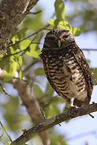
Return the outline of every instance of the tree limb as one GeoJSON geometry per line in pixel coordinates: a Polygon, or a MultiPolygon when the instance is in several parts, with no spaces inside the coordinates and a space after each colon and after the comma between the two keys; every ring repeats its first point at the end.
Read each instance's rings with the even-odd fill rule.
{"type": "Polygon", "coordinates": [[[6,49],[6,45],[8,42],[12,34],[15,30],[19,23],[24,19],[25,15],[25,13],[27,13],[35,6],[38,1],[39,0],[13,0],[15,1],[11,0],[1,0],[0,5],[0,50],[3,49],[5,50],[6,49]]]}
{"type": "Polygon", "coordinates": [[[58,115],[49,119],[47,119],[44,121],[40,123],[36,126],[26,131],[18,138],[9,145],[15,145],[19,144],[17,145],[22,145],[32,138],[33,136],[34,135],[50,128],[64,121],[72,119],[80,116],[89,114],[93,112],[97,111],[97,103],[93,103],[95,104],[91,104],[83,107],[77,108],[70,108],[66,111],[65,112],[58,115]]]}
{"type": "MultiPolygon", "coordinates": [[[[26,108],[28,112],[28,113],[30,116],[34,124],[36,125],[43,121],[44,119],[44,118],[40,110],[40,107],[32,92],[32,88],[30,86],[27,82],[26,80],[20,80],[15,78],[13,79],[12,80],[7,83],[9,83],[13,84],[13,85],[17,90],[20,96],[22,101],[26,108]]],[[[43,144],[44,145],[49,145],[50,143],[49,135],[49,131],[45,131],[39,134],[42,140],[43,144]]],[[[0,80],[3,80],[3,70],[0,70],[0,80]]]]}

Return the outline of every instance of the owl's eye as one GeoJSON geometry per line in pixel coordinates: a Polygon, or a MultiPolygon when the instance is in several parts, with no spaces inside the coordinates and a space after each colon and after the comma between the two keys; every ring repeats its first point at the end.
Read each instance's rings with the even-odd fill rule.
{"type": "Polygon", "coordinates": [[[56,39],[53,37],[49,37],[49,41],[50,40],[54,41],[56,39]]]}
{"type": "Polygon", "coordinates": [[[65,35],[64,34],[63,39],[68,38],[69,35],[65,35]]]}

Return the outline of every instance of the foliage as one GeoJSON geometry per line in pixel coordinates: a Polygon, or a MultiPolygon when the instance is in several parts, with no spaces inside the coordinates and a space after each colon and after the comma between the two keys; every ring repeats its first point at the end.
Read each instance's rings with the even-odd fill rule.
{"type": "MultiPolygon", "coordinates": [[[[44,38],[45,33],[43,28],[45,27],[43,20],[42,22],[42,17],[43,13],[41,13],[35,16],[30,15],[26,17],[22,23],[18,27],[16,32],[14,32],[7,47],[8,48],[6,53],[3,52],[0,56],[0,68],[4,70],[4,74],[3,87],[6,87],[6,90],[9,91],[10,87],[9,83],[5,84],[4,82],[7,82],[13,78],[14,78],[16,72],[17,74],[17,71],[19,75],[19,79],[23,79],[25,76],[27,80],[33,89],[34,96],[35,96],[43,110],[47,118],[54,116],[60,113],[61,111],[58,105],[63,103],[64,101],[63,99],[58,97],[54,92],[54,91],[48,82],[44,86],[41,82],[45,82],[46,78],[45,77],[44,68],[43,70],[41,59],[40,61],[39,54],[41,53],[41,49],[40,42],[41,44],[43,38],[44,38]],[[30,64],[36,60],[38,60],[37,63],[33,63],[33,64],[25,73],[24,69],[30,64]],[[42,29],[41,31],[39,30],[42,29]]],[[[54,19],[52,19],[48,20],[49,25],[48,29],[61,28],[70,30],[73,35],[75,36],[79,36],[81,32],[87,32],[91,30],[96,30],[97,24],[96,25],[97,17],[97,16],[95,12],[96,10],[95,6],[92,1],[93,0],[87,0],[89,1],[84,0],[82,1],[74,0],[67,2],[71,5],[70,8],[72,7],[72,13],[71,11],[67,14],[65,14],[65,6],[63,1],[61,0],[56,0],[54,5],[55,9],[55,14],[54,19]],[[80,9],[79,7],[80,4],[80,9]],[[75,20],[75,25],[74,23],[75,20]]],[[[28,129],[31,125],[31,121],[26,111],[21,104],[20,100],[16,93],[14,88],[10,88],[15,92],[15,97],[12,92],[11,90],[10,92],[11,96],[5,95],[1,88],[0,92],[0,96],[1,94],[0,101],[0,110],[2,110],[2,117],[5,122],[5,126],[8,130],[13,132],[14,136],[18,135],[17,134],[17,129],[18,127],[18,132],[23,129],[23,124],[26,120],[27,127],[28,129]]],[[[56,141],[56,145],[61,145],[66,144],[62,135],[59,136],[56,132],[53,132],[53,134],[51,137],[51,145],[55,144],[55,139],[56,141]]],[[[4,144],[8,144],[8,138],[4,133],[3,137],[7,138],[5,139],[1,137],[0,136],[0,141],[3,142],[7,142],[4,144]]],[[[97,78],[97,68],[92,69],[92,70],[95,74],[96,80],[97,78]]]]}
{"type": "Polygon", "coordinates": [[[65,18],[65,6],[63,1],[61,0],[56,0],[55,5],[55,14],[56,18],[55,21],[52,19],[51,19],[48,21],[50,25],[54,28],[58,28],[57,27],[59,24],[59,28],[67,29],[67,30],[71,31],[71,33],[75,36],[77,36],[81,34],[81,32],[78,28],[72,27],[70,26],[72,25],[68,24],[70,23],[64,20],[65,18]]]}
{"type": "Polygon", "coordinates": [[[56,145],[67,145],[66,141],[64,140],[64,136],[60,135],[57,134],[59,133],[54,133],[56,132],[52,131],[51,136],[51,144],[49,145],[54,145],[55,143],[55,139],[56,141],[56,145]]]}

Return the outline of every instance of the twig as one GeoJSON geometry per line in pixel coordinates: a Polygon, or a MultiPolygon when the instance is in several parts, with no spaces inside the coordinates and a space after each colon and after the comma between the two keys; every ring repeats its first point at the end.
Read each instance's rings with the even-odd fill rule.
{"type": "Polygon", "coordinates": [[[40,61],[39,59],[36,59],[32,61],[28,66],[24,68],[23,73],[24,73],[30,69],[33,65],[40,61]]]}
{"type": "Polygon", "coordinates": [[[35,36],[31,41],[30,43],[25,50],[26,51],[22,51],[24,52],[20,55],[22,56],[24,54],[26,54],[24,53],[30,49],[30,46],[34,40],[35,40],[37,36],[35,36]]]}
{"type": "Polygon", "coordinates": [[[38,14],[42,12],[40,9],[39,11],[35,12],[25,12],[24,15],[31,14],[38,14]]]}
{"type": "Polygon", "coordinates": [[[77,108],[72,108],[71,110],[71,108],[66,111],[65,112],[58,115],[49,119],[47,119],[44,121],[40,123],[36,126],[26,131],[18,138],[9,145],[15,145],[19,144],[17,145],[22,145],[33,137],[33,135],[34,135],[50,128],[64,121],[78,117],[84,115],[97,111],[97,103],[93,103],[95,104],[91,104],[83,107],[77,108]]]}
{"type": "Polygon", "coordinates": [[[45,121],[47,119],[44,113],[42,108],[40,108],[40,110],[45,121]]]}
{"type": "MultiPolygon", "coordinates": [[[[28,45],[27,48],[24,49],[24,50],[20,50],[17,52],[16,53],[6,55],[4,57],[1,58],[0,62],[2,62],[3,60],[11,56],[13,56],[18,54],[20,54],[21,57],[27,51],[30,49],[29,47],[30,47],[31,44],[32,44],[33,41],[34,41],[37,36],[35,36],[31,41],[30,44],[28,45]],[[21,52],[22,54],[20,54],[21,52]]],[[[36,43],[33,43],[33,44],[36,44],[36,43]]],[[[37,43],[38,44],[38,43],[37,43]]],[[[39,43],[40,44],[40,43],[39,43]]]]}
{"type": "Polygon", "coordinates": [[[11,142],[12,144],[12,140],[10,136],[9,135],[1,122],[0,120],[0,124],[6,134],[11,142]]]}
{"type": "Polygon", "coordinates": [[[28,46],[27,48],[21,51],[21,50],[15,53],[6,55],[3,57],[2,58],[0,61],[1,62],[5,59],[11,56],[13,56],[21,53],[22,52],[27,51],[28,50],[28,46]]]}
{"type": "Polygon", "coordinates": [[[83,51],[97,51],[96,47],[95,49],[89,48],[90,49],[82,48],[83,51]]]}
{"type": "Polygon", "coordinates": [[[38,34],[39,32],[46,29],[49,25],[46,25],[46,26],[33,33],[19,41],[18,40],[15,44],[11,44],[6,48],[12,47],[10,46],[14,46],[27,39],[33,36],[34,35],[38,34]]]}
{"type": "Polygon", "coordinates": [[[2,90],[5,94],[6,95],[11,96],[9,97],[13,97],[7,93],[5,89],[5,87],[4,89],[1,83],[0,82],[0,86],[2,90]]]}

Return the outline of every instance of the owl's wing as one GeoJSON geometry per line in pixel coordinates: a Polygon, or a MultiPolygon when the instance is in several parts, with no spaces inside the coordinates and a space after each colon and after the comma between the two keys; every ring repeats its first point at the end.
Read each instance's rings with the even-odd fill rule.
{"type": "Polygon", "coordinates": [[[77,54],[77,56],[75,55],[76,58],[78,58],[78,61],[81,67],[81,63],[83,63],[83,67],[85,68],[83,68],[84,72],[87,72],[88,73],[88,77],[91,79],[91,83],[94,85],[96,85],[96,80],[94,74],[91,70],[87,61],[81,49],[80,50],[80,54],[77,54]],[[85,66],[85,64],[86,64],[86,65],[85,66]]]}
{"type": "Polygon", "coordinates": [[[78,52],[79,51],[77,54],[73,53],[74,56],[82,71],[85,79],[86,81],[86,86],[88,93],[89,98],[91,98],[91,94],[93,89],[93,85],[96,85],[96,80],[92,71],[90,70],[88,62],[87,62],[83,53],[79,48],[78,52]]]}

